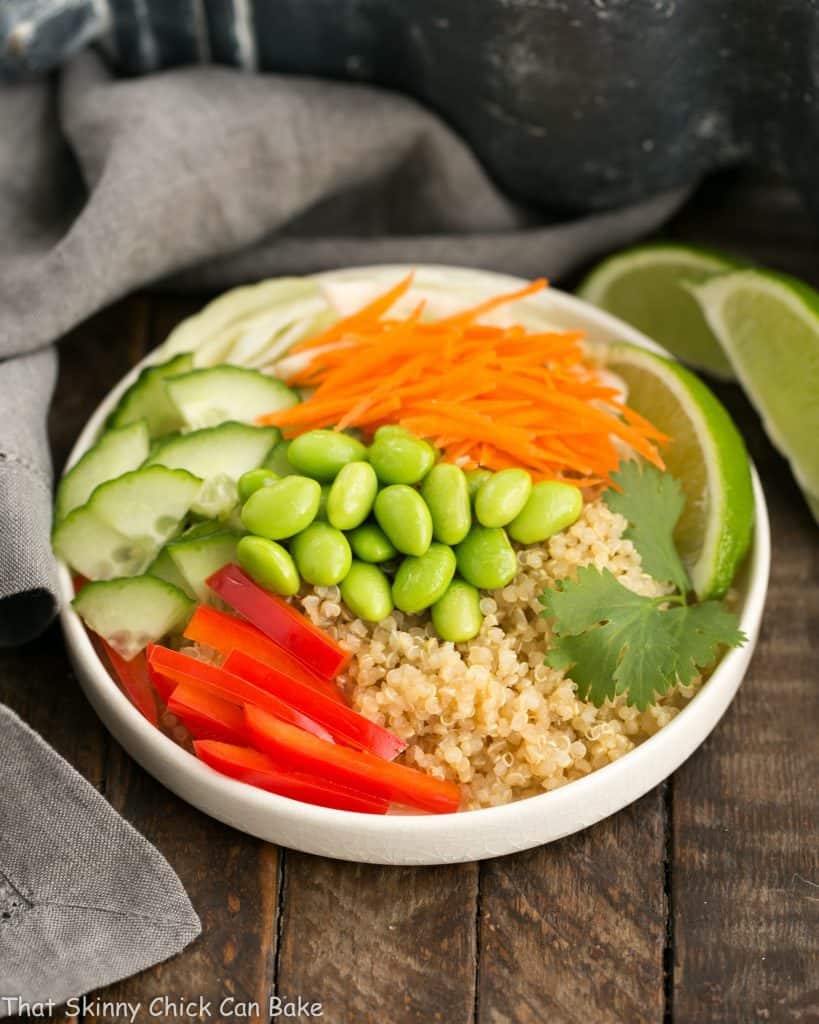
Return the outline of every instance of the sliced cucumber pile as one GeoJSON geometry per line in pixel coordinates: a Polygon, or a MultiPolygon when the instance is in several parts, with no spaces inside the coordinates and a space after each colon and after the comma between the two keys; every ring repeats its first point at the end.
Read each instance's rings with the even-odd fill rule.
{"type": "Polygon", "coordinates": [[[192,371],[166,380],[165,386],[172,401],[182,416],[188,429],[197,429],[231,421],[253,423],[262,414],[290,407],[299,401],[298,395],[279,379],[255,370],[233,365],[226,364],[192,371]]]}
{"type": "Polygon", "coordinates": [[[150,441],[146,420],[139,420],[126,426],[109,430],[96,443],[63,477],[57,489],[55,504],[55,520],[59,521],[75,508],[83,506],[98,485],[139,467],[148,458],[150,441]]]}
{"type": "Polygon", "coordinates": [[[149,457],[147,465],[159,465],[186,470],[204,479],[223,474],[236,481],[242,474],[261,465],[281,434],[275,427],[258,427],[236,422],[227,422],[217,426],[205,428],[169,438],[149,457]]]}
{"type": "Polygon", "coordinates": [[[71,604],[88,627],[100,636],[126,660],[130,660],[149,643],[158,641],[165,636],[183,630],[194,608],[194,603],[181,590],[156,576],[146,575],[86,584],[71,604]]]}
{"type": "Polygon", "coordinates": [[[109,418],[108,427],[121,427],[133,422],[145,419],[151,438],[160,437],[183,426],[183,420],[179,411],[172,401],[165,387],[165,378],[182,374],[193,367],[193,356],[189,353],[182,353],[163,363],[146,367],[123,395],[109,418]]]}
{"type": "Polygon", "coordinates": [[[130,472],[98,486],[86,504],[72,511],[54,530],[51,540],[57,553],[74,569],[90,579],[105,579],[141,573],[150,565],[165,542],[178,531],[189,509],[202,487],[202,480],[185,471],[156,466],[130,472]]]}

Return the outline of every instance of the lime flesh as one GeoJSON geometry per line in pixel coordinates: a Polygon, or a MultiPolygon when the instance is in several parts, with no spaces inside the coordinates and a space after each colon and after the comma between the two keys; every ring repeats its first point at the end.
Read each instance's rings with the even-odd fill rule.
{"type": "Polygon", "coordinates": [[[648,245],[630,249],[609,258],[595,268],[582,283],[577,293],[580,297],[624,320],[661,344],[684,362],[722,378],[729,379],[733,376],[731,365],[688,287],[707,281],[715,275],[735,269],[737,263],[722,255],[682,245],[648,245]]]}
{"type": "Polygon", "coordinates": [[[729,274],[692,289],[709,323],[732,360],[737,376],[762,417],[768,435],[779,450],[789,459],[795,476],[815,517],[819,523],[819,293],[795,279],[763,271],[748,270],[729,274]]]}
{"type": "Polygon", "coordinates": [[[702,600],[724,595],[749,547],[754,519],[754,503],[749,460],[742,438],[726,410],[709,389],[690,372],[676,363],[624,342],[608,346],[605,352],[606,367],[623,378],[628,388],[627,403],[672,438],[661,450],[668,471],[679,480],[686,494],[686,506],[675,533],[675,541],[687,567],[695,593],[702,600]]]}

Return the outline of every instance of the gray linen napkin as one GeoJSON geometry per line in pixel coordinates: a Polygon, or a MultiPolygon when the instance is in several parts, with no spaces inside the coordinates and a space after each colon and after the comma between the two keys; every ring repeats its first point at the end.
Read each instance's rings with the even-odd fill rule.
{"type": "Polygon", "coordinates": [[[50,998],[56,1004],[131,974],[175,954],[200,933],[200,923],[177,877],[159,853],[112,809],[97,792],[12,713],[0,705],[0,1017],[15,1013],[21,999],[32,1003],[50,998]]]}

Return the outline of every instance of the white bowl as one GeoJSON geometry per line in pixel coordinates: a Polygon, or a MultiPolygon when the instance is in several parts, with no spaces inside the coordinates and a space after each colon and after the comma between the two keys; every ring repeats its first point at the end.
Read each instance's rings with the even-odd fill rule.
{"type": "MultiPolygon", "coordinates": [[[[696,697],[664,729],[618,760],[560,789],[499,807],[439,816],[391,815],[381,817],[317,807],[262,791],[215,773],[148,723],[123,694],[97,655],[83,625],[69,604],[73,591],[69,570],[60,565],[61,620],[69,655],[88,699],[115,738],[147,771],[183,799],[212,816],[244,832],[302,851],[353,861],[409,865],[461,862],[502,855],[547,843],[587,827],[630,804],[665,779],[704,741],[726,710],[743,679],[757,640],[768,581],[770,550],[768,517],[763,493],[754,470],[756,520],[751,551],[737,581],[741,627],[749,638],[745,646],[728,652],[696,697]]],[[[567,294],[551,288],[526,302],[543,308],[555,324],[582,327],[593,340],[623,340],[667,355],[661,348],[628,325],[567,294]]],[[[69,466],[90,447],[118,396],[133,380],[142,365],[135,367],[100,405],[80,435],[69,460],[69,466]]],[[[466,291],[489,295],[521,285],[521,280],[491,273],[466,270],[456,272],[466,291]]],[[[330,285],[369,276],[392,278],[409,268],[376,267],[316,275],[330,285]]],[[[434,279],[443,268],[421,268],[417,277],[434,279]]]]}

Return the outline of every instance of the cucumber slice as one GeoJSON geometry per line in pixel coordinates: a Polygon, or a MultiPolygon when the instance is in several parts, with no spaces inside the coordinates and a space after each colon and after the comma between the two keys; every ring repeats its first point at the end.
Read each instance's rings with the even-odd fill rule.
{"type": "Polygon", "coordinates": [[[204,538],[215,533],[225,532],[225,527],[222,522],[213,520],[207,520],[195,523],[184,530],[177,540],[184,541],[204,538]]]}
{"type": "Polygon", "coordinates": [[[162,465],[186,470],[204,479],[223,474],[235,481],[244,473],[261,465],[269,451],[280,437],[279,431],[274,427],[258,427],[235,422],[227,422],[214,427],[202,429],[170,439],[163,444],[150,456],[146,465],[162,465]]]}
{"type": "Polygon", "coordinates": [[[202,486],[201,490],[191,508],[192,514],[207,519],[226,519],[239,503],[239,499],[237,482],[226,474],[221,473],[207,479],[202,486]]]}
{"type": "Polygon", "coordinates": [[[259,415],[290,407],[299,401],[298,396],[279,379],[255,370],[233,365],[225,364],[208,368],[195,370],[166,380],[165,385],[172,401],[176,405],[189,429],[197,429],[231,421],[254,423],[259,415]]]}
{"type": "Polygon", "coordinates": [[[202,480],[186,471],[157,465],[141,468],[102,485],[95,490],[87,506],[99,519],[130,538],[146,538],[153,541],[157,550],[178,531],[182,521],[201,490],[202,480]]]}
{"type": "Polygon", "coordinates": [[[84,504],[98,485],[137,468],[149,455],[149,434],[146,421],[140,420],[126,426],[107,431],[97,442],[63,477],[57,489],[55,504],[55,522],[63,519],[68,513],[84,504]]]}
{"type": "Polygon", "coordinates": [[[71,603],[88,628],[100,636],[126,660],[133,659],[148,643],[157,642],[167,635],[181,631],[186,624],[195,605],[182,591],[163,580],[151,575],[88,583],[71,603]]]}
{"type": "Polygon", "coordinates": [[[213,596],[206,584],[207,578],[227,564],[236,560],[236,547],[238,535],[228,532],[219,532],[208,536],[172,542],[166,549],[189,589],[200,602],[208,602],[213,596]]]}
{"type": "Polygon", "coordinates": [[[86,505],[72,511],[56,527],[52,535],[52,546],[60,558],[73,569],[90,580],[106,580],[111,578],[134,575],[144,571],[156,554],[157,545],[147,538],[130,538],[99,518],[86,505]]]}
{"type": "Polygon", "coordinates": [[[93,581],[134,575],[145,572],[167,539],[175,534],[202,486],[201,480],[184,471],[157,466],[133,471],[98,486],[85,505],[73,511],[57,525],[52,536],[53,548],[67,564],[93,581]]]}
{"type": "Polygon", "coordinates": [[[166,377],[179,375],[191,369],[194,360],[190,353],[181,353],[166,362],[144,368],[135,382],[123,395],[109,418],[108,425],[112,427],[121,427],[141,419],[146,420],[151,438],[159,437],[182,427],[182,421],[179,412],[166,391],[164,381],[166,377]]]}
{"type": "Polygon", "coordinates": [[[195,596],[185,579],[177,567],[166,546],[160,552],[145,572],[150,575],[159,578],[183,591],[192,600],[195,596]]]}

